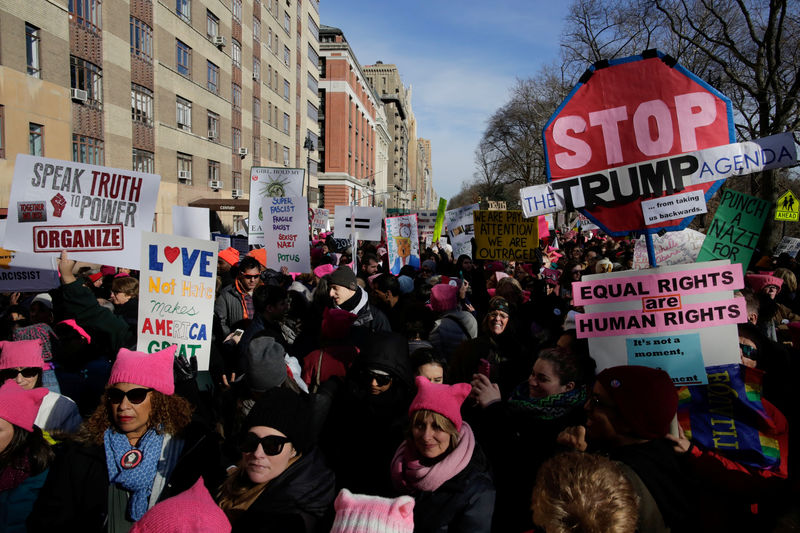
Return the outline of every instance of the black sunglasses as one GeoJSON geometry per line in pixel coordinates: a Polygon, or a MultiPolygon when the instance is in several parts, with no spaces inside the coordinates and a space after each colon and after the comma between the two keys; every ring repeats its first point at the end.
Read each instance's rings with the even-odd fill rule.
{"type": "Polygon", "coordinates": [[[115,388],[111,388],[106,391],[106,395],[111,404],[118,404],[122,403],[123,399],[127,397],[130,403],[137,405],[142,403],[146,398],[148,393],[154,390],[153,388],[135,388],[125,391],[115,388]]]}
{"type": "Polygon", "coordinates": [[[739,346],[741,350],[744,357],[755,360],[758,354],[758,349],[752,346],[740,343],[739,346]]]}
{"type": "Polygon", "coordinates": [[[260,274],[250,275],[242,274],[243,279],[247,279],[251,280],[260,278],[261,276],[260,274]]]}
{"type": "Polygon", "coordinates": [[[392,382],[392,377],[388,375],[381,374],[369,371],[364,371],[364,377],[367,382],[370,383],[374,380],[378,386],[382,387],[387,385],[392,382]]]}
{"type": "Polygon", "coordinates": [[[244,453],[254,453],[260,444],[265,455],[274,456],[281,453],[285,444],[291,440],[289,438],[276,435],[271,435],[263,437],[259,437],[250,431],[244,435],[239,444],[240,451],[244,453]]]}
{"type": "Polygon", "coordinates": [[[26,367],[19,369],[15,368],[3,369],[0,373],[0,383],[4,382],[9,379],[15,379],[19,373],[25,378],[32,378],[37,376],[41,373],[42,369],[35,367],[26,367]]]}

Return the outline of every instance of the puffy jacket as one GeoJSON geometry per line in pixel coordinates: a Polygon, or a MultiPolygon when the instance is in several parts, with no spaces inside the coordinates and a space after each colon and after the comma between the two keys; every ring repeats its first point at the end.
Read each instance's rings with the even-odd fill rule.
{"type": "Polygon", "coordinates": [[[23,533],[27,532],[25,523],[32,509],[41,488],[44,484],[49,471],[45,469],[42,473],[27,478],[19,485],[13,489],[0,492],[0,531],[7,533],[23,533]]]}
{"type": "MultiPolygon", "coordinates": [[[[220,290],[214,305],[214,315],[218,322],[222,335],[222,340],[232,332],[232,326],[244,319],[244,304],[241,293],[236,289],[237,283],[235,280],[234,283],[224,287],[220,290]]],[[[246,317],[251,319],[254,317],[246,317]]]]}
{"type": "Polygon", "coordinates": [[[460,311],[454,310],[446,313],[436,321],[435,325],[429,336],[429,340],[433,346],[437,348],[445,358],[449,358],[450,354],[463,342],[470,339],[474,339],[478,333],[478,325],[474,316],[466,311],[460,311]]]}

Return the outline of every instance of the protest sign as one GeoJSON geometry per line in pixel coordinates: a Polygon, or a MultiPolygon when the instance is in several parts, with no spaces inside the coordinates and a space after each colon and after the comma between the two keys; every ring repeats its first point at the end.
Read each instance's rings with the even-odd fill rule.
{"type": "Polygon", "coordinates": [[[506,210],[506,202],[504,201],[496,201],[488,200],[488,209],[491,210],[506,210]]]}
{"type": "Polygon", "coordinates": [[[433,241],[438,241],[442,235],[442,231],[444,220],[444,214],[446,209],[447,203],[446,199],[440,198],[437,212],[434,231],[433,236],[433,241]]]}
{"type": "Polygon", "coordinates": [[[212,236],[212,240],[218,243],[220,251],[231,247],[231,237],[228,235],[226,235],[215,233],[212,236]]]}
{"type": "Polygon", "coordinates": [[[535,249],[539,248],[538,223],[537,218],[526,219],[522,215],[522,211],[491,211],[477,210],[473,212],[474,218],[477,259],[529,262],[536,260],[535,249]]]}
{"type": "Polygon", "coordinates": [[[267,267],[279,271],[282,267],[286,266],[290,272],[301,273],[310,272],[310,245],[308,237],[307,202],[306,197],[285,197],[281,198],[271,198],[270,214],[266,221],[265,228],[265,246],[267,258],[267,267]],[[279,207],[280,211],[272,212],[274,207],[279,207]]]}
{"type": "Polygon", "coordinates": [[[329,219],[330,211],[327,209],[319,208],[315,208],[313,211],[312,227],[314,230],[329,231],[329,219]]]}
{"type": "Polygon", "coordinates": [[[147,353],[159,351],[171,345],[178,345],[177,355],[184,355],[188,358],[197,357],[198,370],[208,370],[212,332],[212,326],[215,295],[218,245],[212,241],[163,234],[144,232],[141,239],[141,265],[139,297],[137,349],[147,353]]]}
{"type": "Polygon", "coordinates": [[[800,239],[784,236],[776,248],[774,255],[775,257],[779,256],[784,253],[787,253],[790,257],[795,258],[800,251],[800,239]]]}
{"type": "Polygon", "coordinates": [[[563,195],[555,195],[549,183],[543,185],[536,185],[520,189],[520,197],[523,214],[526,218],[534,216],[548,214],[564,210],[563,195]]]}
{"type": "Polygon", "coordinates": [[[764,200],[741,193],[727,188],[722,194],[715,216],[707,230],[705,240],[697,258],[698,262],[716,259],[729,259],[733,262],[742,264],[746,270],[756,245],[763,225],[768,215],[771,205],[764,200]]]}
{"type": "Polygon", "coordinates": [[[175,235],[204,240],[208,240],[210,235],[210,216],[208,208],[180,206],[173,206],[172,210],[173,234],[175,235]]]}
{"type": "MultiPolygon", "coordinates": [[[[2,241],[0,241],[0,292],[34,292],[45,291],[59,286],[60,282],[56,256],[42,255],[13,251],[2,248],[2,241]]],[[[0,239],[5,231],[6,220],[0,218],[0,239]]]]}
{"type": "Polygon", "coordinates": [[[421,239],[430,239],[432,242],[434,233],[437,215],[437,210],[421,210],[416,213],[418,222],[418,232],[421,239]]]}
{"type": "Polygon", "coordinates": [[[660,222],[679,219],[699,214],[703,214],[707,212],[706,202],[702,191],[691,191],[691,192],[666,196],[641,202],[644,219],[646,225],[652,225],[660,222]]]}
{"type": "Polygon", "coordinates": [[[336,206],[334,217],[334,238],[347,239],[357,232],[359,240],[372,241],[380,241],[382,234],[382,225],[383,215],[381,207],[336,206]]]}
{"type": "Polygon", "coordinates": [[[471,240],[474,235],[474,223],[473,212],[479,208],[479,204],[473,204],[456,209],[445,212],[445,222],[448,238],[453,249],[453,257],[457,259],[461,255],[465,255],[472,256],[472,249],[471,240]]]}
{"type": "Polygon", "coordinates": [[[278,167],[252,167],[250,174],[250,198],[248,224],[248,244],[265,246],[265,234],[264,225],[269,215],[274,214],[270,209],[271,205],[270,198],[293,197],[304,196],[305,169],[278,167]]]}
{"type": "Polygon", "coordinates": [[[391,274],[398,275],[402,267],[406,265],[411,265],[416,269],[420,269],[420,262],[419,243],[417,227],[417,218],[415,214],[386,218],[386,224],[387,242],[391,274]]]}
{"type": "Polygon", "coordinates": [[[776,202],[775,215],[775,220],[780,221],[796,221],[800,220],[800,203],[795,195],[789,190],[780,197],[776,202]]]}
{"type": "Polygon", "coordinates": [[[160,180],[157,175],[20,154],[16,160],[9,204],[4,247],[16,251],[55,255],[66,249],[75,260],[139,269],[140,231],[152,229],[154,215],[160,180]]]}
{"type": "Polygon", "coordinates": [[[611,366],[633,364],[662,368],[670,374],[676,384],[694,384],[707,383],[701,367],[739,361],[738,338],[736,324],[748,320],[744,298],[733,298],[733,291],[744,286],[741,265],[722,261],[685,265],[666,266],[638,272],[627,271],[584,276],[583,281],[572,283],[574,305],[584,305],[586,313],[576,316],[576,333],[579,338],[588,338],[591,356],[598,362],[598,371],[611,366]]]}
{"type": "MultiPolygon", "coordinates": [[[[656,235],[652,236],[655,253],[656,263],[663,266],[694,263],[705,239],[705,235],[697,231],[688,228],[677,232],[669,232],[663,235],[656,235]]],[[[640,236],[635,243],[633,269],[635,270],[646,269],[650,267],[645,236],[640,236]]]]}

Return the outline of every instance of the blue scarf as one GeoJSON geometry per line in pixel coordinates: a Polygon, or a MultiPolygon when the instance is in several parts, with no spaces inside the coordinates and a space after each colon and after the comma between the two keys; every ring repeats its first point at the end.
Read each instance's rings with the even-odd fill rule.
{"type": "Polygon", "coordinates": [[[132,447],[126,436],[111,429],[107,429],[104,434],[106,460],[110,482],[115,483],[132,493],[128,505],[128,516],[134,521],[138,521],[148,509],[149,498],[157,471],[157,466],[161,455],[163,436],[150,429],[139,439],[138,447],[132,447]]]}

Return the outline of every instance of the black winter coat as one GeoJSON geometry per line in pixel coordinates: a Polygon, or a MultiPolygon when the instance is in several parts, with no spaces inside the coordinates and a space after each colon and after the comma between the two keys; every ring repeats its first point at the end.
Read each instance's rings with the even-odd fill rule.
{"type": "MultiPolygon", "coordinates": [[[[80,531],[86,533],[105,533],[107,523],[109,482],[104,447],[100,445],[87,445],[70,442],[59,455],[51,469],[28,521],[28,531],[47,533],[58,531],[80,531]]],[[[208,433],[201,424],[192,423],[182,432],[181,437],[185,442],[183,451],[159,498],[159,502],[189,489],[202,474],[206,486],[213,495],[224,477],[224,469],[220,466],[219,440],[215,435],[208,433]]]]}

